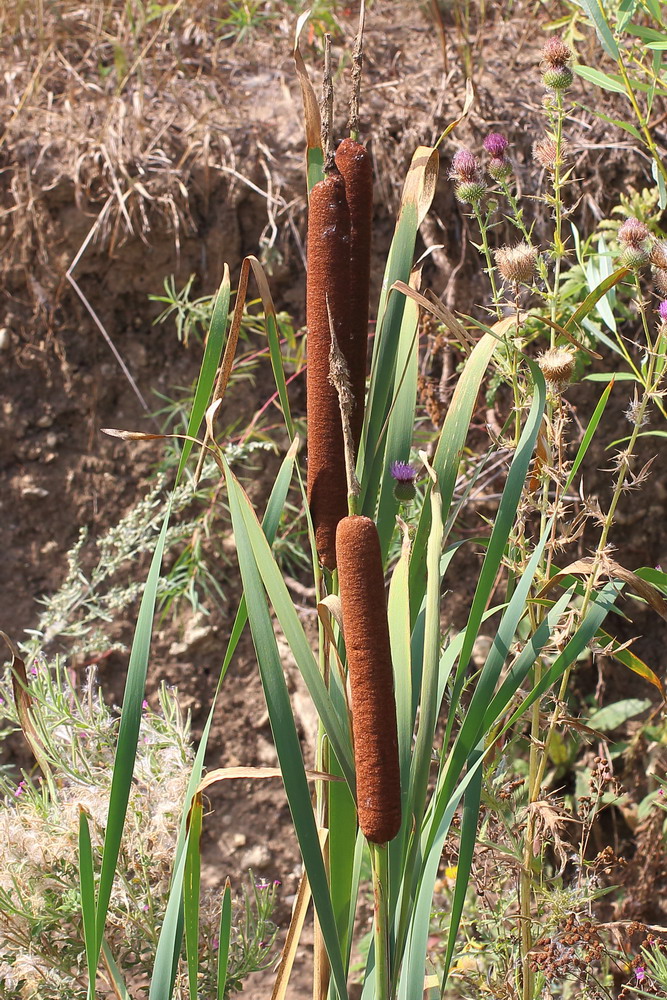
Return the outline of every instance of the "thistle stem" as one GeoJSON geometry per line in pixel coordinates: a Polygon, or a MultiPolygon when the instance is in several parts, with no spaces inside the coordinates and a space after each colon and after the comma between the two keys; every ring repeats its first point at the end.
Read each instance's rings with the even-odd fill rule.
{"type": "Polygon", "coordinates": [[[494,307],[498,318],[501,319],[501,311],[498,291],[495,279],[495,267],[492,260],[491,253],[488,241],[486,221],[482,218],[480,204],[477,200],[472,206],[474,215],[478,224],[481,236],[482,244],[482,252],[485,258],[487,266],[487,273],[490,282],[494,307]]]}

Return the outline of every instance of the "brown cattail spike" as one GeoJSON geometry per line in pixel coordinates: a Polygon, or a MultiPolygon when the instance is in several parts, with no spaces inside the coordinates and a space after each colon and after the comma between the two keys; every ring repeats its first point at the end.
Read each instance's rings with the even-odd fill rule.
{"type": "Polygon", "coordinates": [[[352,515],[339,522],[336,539],[341,604],[351,692],[358,818],[361,830],[369,841],[382,844],[392,840],[398,833],[401,823],[400,778],[396,714],[388,623],[379,537],[374,522],[367,517],[352,515]]]}
{"type": "Polygon", "coordinates": [[[350,213],[350,317],[349,334],[339,342],[348,366],[352,391],[355,403],[351,416],[351,423],[355,452],[358,448],[363,424],[366,377],[370,284],[372,215],[373,211],[373,183],[371,158],[366,147],[347,137],[340,144],[336,152],[336,164],[345,181],[346,195],[350,213]]]}
{"type": "Polygon", "coordinates": [[[350,227],[344,180],[338,171],[334,171],[312,188],[309,206],[307,264],[307,395],[308,451],[307,494],[315,530],[317,551],[323,565],[330,570],[336,569],[335,533],[338,521],[347,514],[347,493],[342,428],[337,392],[329,378],[331,341],[329,319],[330,312],[336,338],[340,344],[349,339],[349,279],[350,227]]]}

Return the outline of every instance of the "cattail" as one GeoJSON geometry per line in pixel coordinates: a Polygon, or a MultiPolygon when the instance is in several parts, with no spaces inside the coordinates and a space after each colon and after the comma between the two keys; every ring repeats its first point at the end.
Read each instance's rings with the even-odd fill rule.
{"type": "Polygon", "coordinates": [[[342,426],[337,392],[329,380],[331,340],[329,318],[330,309],[335,335],[340,344],[348,337],[349,317],[350,223],[343,177],[336,169],[314,186],[310,194],[307,260],[307,400],[308,446],[307,494],[315,531],[317,553],[323,565],[333,571],[336,567],[336,525],[347,514],[347,493],[342,426]]]}
{"type": "Polygon", "coordinates": [[[340,143],[335,155],[335,162],[344,179],[350,218],[349,336],[338,341],[347,363],[354,402],[354,406],[350,417],[355,453],[359,444],[363,425],[366,378],[371,261],[371,242],[373,199],[373,182],[371,157],[366,148],[349,137],[340,143]]]}
{"type": "Polygon", "coordinates": [[[365,516],[352,515],[340,520],[336,537],[341,605],[350,681],[359,824],[368,841],[383,844],[395,838],[401,824],[400,780],[396,715],[388,623],[379,537],[374,522],[365,516]]]}

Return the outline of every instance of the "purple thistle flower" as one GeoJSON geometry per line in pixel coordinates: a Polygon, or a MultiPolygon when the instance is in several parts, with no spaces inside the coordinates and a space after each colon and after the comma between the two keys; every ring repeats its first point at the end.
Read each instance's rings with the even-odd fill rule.
{"type": "Polygon", "coordinates": [[[667,300],[664,300],[659,303],[658,312],[660,317],[663,321],[667,322],[667,300]]]}
{"type": "Polygon", "coordinates": [[[392,476],[397,482],[406,483],[413,483],[416,477],[417,473],[413,466],[410,463],[402,461],[394,461],[391,465],[390,471],[392,476]]]}
{"type": "Polygon", "coordinates": [[[479,164],[476,158],[469,149],[461,148],[455,155],[452,161],[451,176],[461,181],[472,181],[477,179],[479,174],[479,164]]]}
{"type": "Polygon", "coordinates": [[[492,132],[484,139],[483,144],[484,149],[494,158],[502,158],[503,155],[509,144],[507,139],[501,134],[492,132]]]}

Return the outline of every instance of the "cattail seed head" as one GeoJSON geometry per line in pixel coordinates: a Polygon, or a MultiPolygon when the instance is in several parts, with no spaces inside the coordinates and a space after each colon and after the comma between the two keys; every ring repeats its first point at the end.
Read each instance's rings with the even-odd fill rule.
{"type": "Polygon", "coordinates": [[[538,363],[550,391],[555,394],[561,394],[569,383],[573,373],[575,364],[575,358],[573,353],[569,348],[557,347],[544,352],[538,359],[538,363]]]}
{"type": "Polygon", "coordinates": [[[339,520],[347,514],[347,488],[342,426],[338,395],[329,378],[331,338],[329,312],[332,316],[334,332],[340,344],[348,334],[349,309],[350,220],[343,177],[336,169],[312,188],[309,207],[307,259],[307,356],[306,375],[308,438],[307,495],[315,531],[317,552],[323,565],[330,570],[336,569],[335,531],[339,520]]]}
{"type": "Polygon", "coordinates": [[[537,249],[524,241],[514,246],[504,246],[494,251],[496,263],[501,274],[505,279],[513,284],[524,283],[530,283],[536,271],[537,259],[537,249]]]}
{"type": "Polygon", "coordinates": [[[556,67],[565,65],[572,59],[572,53],[568,46],[559,37],[552,37],[544,45],[542,51],[542,57],[544,64],[548,67],[556,67]]]}
{"type": "Polygon", "coordinates": [[[458,201],[463,204],[478,204],[482,199],[486,191],[486,185],[480,180],[476,181],[465,181],[456,186],[455,191],[455,196],[458,201]]]}
{"type": "Polygon", "coordinates": [[[357,808],[360,828],[369,841],[382,844],[394,839],[401,826],[400,776],[396,714],[390,644],[380,542],[375,523],[367,517],[352,514],[339,521],[336,536],[336,544],[343,626],[349,672],[356,779],[357,808]]]}
{"type": "Polygon", "coordinates": [[[503,157],[492,157],[487,166],[488,173],[495,181],[505,181],[512,175],[512,168],[509,160],[503,157]]]}
{"type": "Polygon", "coordinates": [[[643,247],[650,234],[648,227],[637,218],[631,217],[626,220],[620,227],[618,233],[618,240],[624,246],[643,247]]]}
{"type": "Polygon", "coordinates": [[[542,77],[544,86],[547,88],[557,92],[562,92],[568,89],[571,85],[573,81],[573,74],[570,68],[564,65],[555,65],[547,68],[542,77]]]}
{"type": "Polygon", "coordinates": [[[477,159],[468,148],[461,148],[453,157],[450,175],[451,178],[464,182],[477,180],[480,175],[480,167],[477,159]]]}
{"type": "Polygon", "coordinates": [[[503,158],[505,152],[509,144],[508,140],[502,134],[496,133],[491,133],[483,140],[483,148],[494,158],[503,158]]]}

